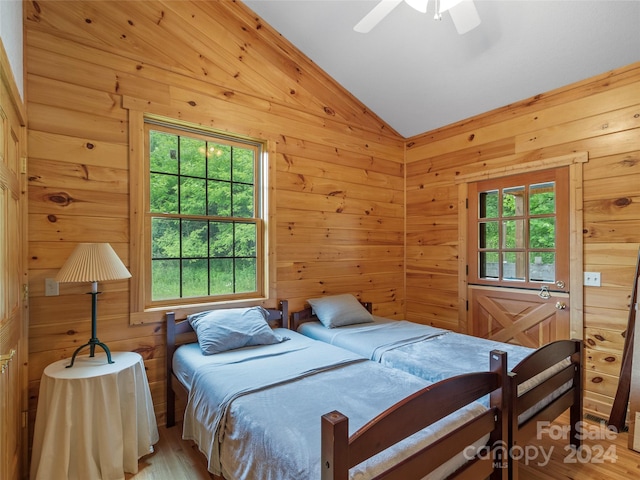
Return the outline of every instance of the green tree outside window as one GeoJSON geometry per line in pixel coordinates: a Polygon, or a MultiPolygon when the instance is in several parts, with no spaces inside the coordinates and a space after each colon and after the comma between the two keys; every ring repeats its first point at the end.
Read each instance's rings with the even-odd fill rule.
{"type": "Polygon", "coordinates": [[[147,124],[149,173],[149,217],[151,236],[151,301],[218,296],[247,295],[258,291],[262,258],[260,250],[262,226],[262,214],[259,202],[261,143],[226,138],[203,131],[184,130],[170,126],[147,124]]]}

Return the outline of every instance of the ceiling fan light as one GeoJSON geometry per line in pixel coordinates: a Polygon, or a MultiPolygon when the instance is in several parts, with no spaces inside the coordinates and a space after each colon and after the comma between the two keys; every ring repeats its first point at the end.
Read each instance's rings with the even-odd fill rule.
{"type": "Polygon", "coordinates": [[[427,9],[428,0],[405,0],[406,3],[413,8],[418,11],[422,13],[426,13],[427,9]]]}

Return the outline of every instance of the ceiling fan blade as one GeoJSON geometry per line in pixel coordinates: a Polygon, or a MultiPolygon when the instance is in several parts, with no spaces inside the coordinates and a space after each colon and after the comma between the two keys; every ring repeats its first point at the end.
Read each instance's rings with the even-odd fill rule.
{"type": "Polygon", "coordinates": [[[464,34],[480,25],[481,21],[473,0],[464,0],[448,9],[457,31],[460,35],[464,34]]]}
{"type": "Polygon", "coordinates": [[[355,25],[354,30],[360,33],[367,33],[373,28],[396,7],[403,1],[401,0],[382,0],[361,20],[355,25]]]}

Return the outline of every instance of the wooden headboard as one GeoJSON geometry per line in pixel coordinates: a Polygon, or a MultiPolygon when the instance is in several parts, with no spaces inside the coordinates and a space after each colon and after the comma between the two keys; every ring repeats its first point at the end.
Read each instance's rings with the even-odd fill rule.
{"type": "MultiPolygon", "coordinates": [[[[197,341],[196,335],[185,315],[185,317],[176,320],[175,312],[168,312],[165,314],[166,322],[166,426],[169,427],[175,425],[175,410],[176,390],[181,390],[185,393],[187,393],[182,385],[177,379],[173,373],[172,364],[175,351],[181,345],[197,341]]],[[[269,315],[267,320],[272,327],[280,327],[289,328],[288,300],[283,300],[279,302],[279,308],[266,308],[269,315]]]]}
{"type": "MultiPolygon", "coordinates": [[[[297,331],[298,327],[302,324],[306,322],[319,321],[316,315],[314,315],[311,307],[310,306],[300,311],[292,312],[291,319],[289,328],[294,331],[297,331]]],[[[367,310],[371,314],[373,307],[372,302],[360,302],[367,310]]]]}

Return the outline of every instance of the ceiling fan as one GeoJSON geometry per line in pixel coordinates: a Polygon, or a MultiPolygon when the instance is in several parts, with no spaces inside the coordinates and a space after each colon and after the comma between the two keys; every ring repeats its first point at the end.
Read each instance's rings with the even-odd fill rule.
{"type": "MultiPolygon", "coordinates": [[[[464,34],[476,27],[480,24],[480,19],[473,0],[435,0],[435,12],[434,19],[441,19],[442,13],[448,10],[458,34],[464,34]]],[[[367,33],[373,28],[395,8],[404,1],[410,6],[421,13],[427,13],[427,8],[428,0],[382,0],[361,20],[355,25],[354,30],[360,33],[367,33]]]]}

